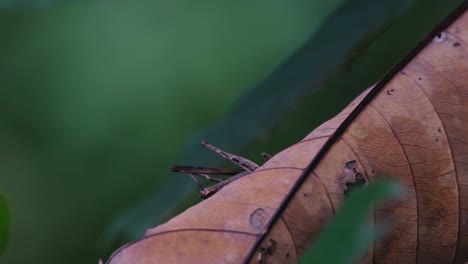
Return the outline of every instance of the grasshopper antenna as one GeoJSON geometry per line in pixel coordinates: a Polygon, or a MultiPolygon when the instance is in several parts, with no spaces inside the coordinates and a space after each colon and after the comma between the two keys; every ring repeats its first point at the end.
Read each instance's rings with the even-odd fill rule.
{"type": "Polygon", "coordinates": [[[255,163],[254,162],[240,156],[235,155],[224,151],[208,143],[204,140],[202,141],[201,142],[201,146],[202,145],[213,151],[217,153],[221,156],[229,160],[230,161],[243,169],[248,172],[252,172],[258,168],[259,166],[255,163]]]}

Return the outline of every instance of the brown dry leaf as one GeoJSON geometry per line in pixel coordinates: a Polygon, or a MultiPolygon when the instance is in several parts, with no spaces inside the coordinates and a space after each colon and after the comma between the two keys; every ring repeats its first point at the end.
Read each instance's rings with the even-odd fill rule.
{"type": "Polygon", "coordinates": [[[363,259],[363,263],[464,263],[468,258],[468,16],[466,4],[455,12],[433,34],[379,83],[362,94],[338,115],[313,131],[301,141],[276,155],[253,173],[230,184],[210,198],[196,205],[166,223],[152,229],[140,240],[124,246],[115,252],[108,264],[137,263],[296,263],[299,257],[343,202],[345,183],[354,181],[356,172],[361,173],[370,182],[377,175],[391,175],[407,188],[406,199],[374,212],[374,222],[382,221],[390,216],[396,221],[390,234],[375,244],[363,259]],[[349,173],[349,164],[354,164],[355,173],[349,173]]]}

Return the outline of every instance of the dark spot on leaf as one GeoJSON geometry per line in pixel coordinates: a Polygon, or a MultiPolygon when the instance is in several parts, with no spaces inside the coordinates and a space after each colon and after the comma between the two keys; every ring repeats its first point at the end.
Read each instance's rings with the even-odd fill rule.
{"type": "Polygon", "coordinates": [[[371,169],[371,173],[374,173],[376,171],[372,170],[371,169]]]}
{"type": "Polygon", "coordinates": [[[268,248],[267,247],[267,252],[269,255],[273,255],[276,251],[277,247],[277,242],[273,239],[271,239],[269,240],[270,244],[268,248]]]}
{"type": "Polygon", "coordinates": [[[357,183],[359,181],[363,181],[364,180],[365,182],[365,179],[361,173],[356,173],[355,175],[357,183]]]}
{"type": "Polygon", "coordinates": [[[346,162],[345,166],[347,169],[351,169],[350,170],[355,168],[356,166],[356,162],[355,160],[351,160],[353,161],[346,162]]]}
{"type": "Polygon", "coordinates": [[[438,128],[438,132],[441,132],[441,130],[442,129],[438,128]]]}
{"type": "Polygon", "coordinates": [[[389,89],[391,90],[387,90],[387,94],[390,95],[392,95],[394,93],[394,89],[389,89]]]}
{"type": "Polygon", "coordinates": [[[418,80],[422,80],[422,78],[420,77],[418,77],[418,80]]]}
{"type": "Polygon", "coordinates": [[[435,139],[437,143],[439,140],[438,138],[435,139]]]}
{"type": "Polygon", "coordinates": [[[290,254],[288,251],[285,256],[287,260],[289,258],[290,254]]]}
{"type": "Polygon", "coordinates": [[[454,46],[452,47],[456,47],[460,46],[460,43],[459,42],[456,42],[452,44],[454,46]]]}
{"type": "Polygon", "coordinates": [[[364,186],[366,183],[367,182],[363,175],[360,173],[356,173],[355,176],[355,181],[353,182],[347,182],[345,183],[346,187],[343,194],[348,195],[353,189],[364,186]]]}

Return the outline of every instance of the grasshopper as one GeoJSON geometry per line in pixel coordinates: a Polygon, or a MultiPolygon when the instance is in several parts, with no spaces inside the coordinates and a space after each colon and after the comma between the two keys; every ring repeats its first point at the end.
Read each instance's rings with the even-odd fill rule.
{"type": "MultiPolygon", "coordinates": [[[[198,186],[200,190],[200,195],[204,200],[214,194],[226,185],[249,174],[256,170],[259,166],[254,162],[245,158],[222,150],[202,140],[201,145],[213,151],[242,169],[232,169],[218,168],[204,167],[182,166],[174,165],[170,171],[179,173],[188,174],[198,186]],[[205,188],[198,180],[197,177],[201,177],[216,183],[205,188]],[[231,176],[227,179],[223,180],[212,175],[224,175],[231,176]]],[[[262,152],[262,157],[266,160],[272,157],[268,154],[262,152]]]]}

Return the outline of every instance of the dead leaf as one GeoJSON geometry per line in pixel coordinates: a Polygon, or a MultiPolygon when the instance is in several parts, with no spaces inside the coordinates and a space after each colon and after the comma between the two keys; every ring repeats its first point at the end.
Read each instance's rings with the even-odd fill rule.
{"type": "Polygon", "coordinates": [[[108,263],[296,263],[299,257],[343,203],[346,183],[356,181],[354,170],[369,182],[379,175],[391,175],[407,188],[406,200],[391,203],[390,207],[375,210],[373,222],[379,223],[390,216],[398,221],[394,224],[392,232],[381,241],[375,243],[364,259],[363,263],[464,263],[468,258],[468,24],[467,2],[465,2],[420,45],[380,82],[363,93],[339,114],[313,131],[302,140],[269,159],[265,164],[251,174],[231,183],[210,198],[190,208],[166,223],[149,230],[142,239],[124,246],[113,254],[108,263]]]}

